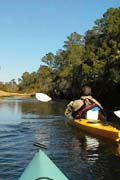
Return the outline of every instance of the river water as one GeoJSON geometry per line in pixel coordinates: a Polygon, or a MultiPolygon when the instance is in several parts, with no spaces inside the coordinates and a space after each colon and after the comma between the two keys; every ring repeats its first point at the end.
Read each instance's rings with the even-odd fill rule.
{"type": "Polygon", "coordinates": [[[66,124],[65,121],[64,110],[67,102],[61,101],[52,101],[48,103],[42,103],[33,98],[14,98],[10,97],[0,99],[0,180],[18,180],[18,179],[26,166],[30,161],[38,149],[32,145],[35,141],[46,145],[47,150],[43,150],[63,172],[70,180],[114,180],[120,180],[120,147],[110,142],[105,141],[101,139],[96,138],[86,134],[77,129],[66,124]]]}

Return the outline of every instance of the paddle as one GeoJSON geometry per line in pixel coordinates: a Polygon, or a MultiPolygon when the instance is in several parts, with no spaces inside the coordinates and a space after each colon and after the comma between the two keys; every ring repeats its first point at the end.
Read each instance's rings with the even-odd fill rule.
{"type": "Polygon", "coordinates": [[[120,110],[116,110],[118,111],[114,111],[114,114],[120,118],[120,110]]]}
{"type": "Polygon", "coordinates": [[[47,149],[47,147],[43,144],[39,143],[35,142],[37,143],[33,143],[34,146],[48,150],[47,149]]]}
{"type": "Polygon", "coordinates": [[[41,101],[42,102],[47,102],[53,99],[46,94],[42,93],[36,93],[35,95],[37,100],[41,101]]]}
{"type": "MultiPolygon", "coordinates": [[[[37,100],[38,100],[42,102],[47,102],[52,100],[52,98],[46,94],[42,93],[36,93],[35,95],[37,100]]],[[[114,110],[114,114],[118,117],[120,118],[120,110],[116,110],[115,112],[114,110]]]]}

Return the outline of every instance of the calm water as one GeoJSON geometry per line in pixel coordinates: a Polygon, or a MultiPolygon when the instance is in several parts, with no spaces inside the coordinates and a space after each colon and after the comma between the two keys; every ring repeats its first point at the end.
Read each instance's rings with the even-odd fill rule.
{"type": "Polygon", "coordinates": [[[120,149],[119,145],[115,145],[113,144],[82,133],[78,129],[71,127],[65,123],[64,110],[67,102],[57,102],[41,103],[33,98],[29,99],[17,98],[5,98],[0,100],[0,180],[17,180],[23,171],[26,166],[30,161],[37,150],[37,148],[33,146],[33,142],[39,142],[45,144],[48,149],[44,151],[64,173],[70,180],[114,180],[120,180],[120,149]]]}

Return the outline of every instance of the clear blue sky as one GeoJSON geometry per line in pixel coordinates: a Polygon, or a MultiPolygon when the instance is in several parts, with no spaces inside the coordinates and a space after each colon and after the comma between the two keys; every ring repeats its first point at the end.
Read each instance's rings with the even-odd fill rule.
{"type": "Polygon", "coordinates": [[[108,8],[115,7],[120,7],[120,0],[0,0],[0,81],[5,82],[20,78],[25,71],[30,72],[37,71],[41,63],[41,59],[46,53],[51,52],[56,53],[57,49],[62,49],[67,36],[69,36],[72,32],[76,32],[82,35],[89,29],[91,29],[94,25],[94,21],[101,18],[108,8]]]}

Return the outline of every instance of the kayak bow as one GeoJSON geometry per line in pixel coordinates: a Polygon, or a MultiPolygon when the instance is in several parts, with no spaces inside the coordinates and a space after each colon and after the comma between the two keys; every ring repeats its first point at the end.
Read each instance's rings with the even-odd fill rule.
{"type": "Polygon", "coordinates": [[[68,179],[62,172],[49,158],[42,150],[39,150],[35,155],[32,160],[23,173],[19,179],[20,180],[38,180],[42,179],[47,180],[68,180],[68,179]]]}

